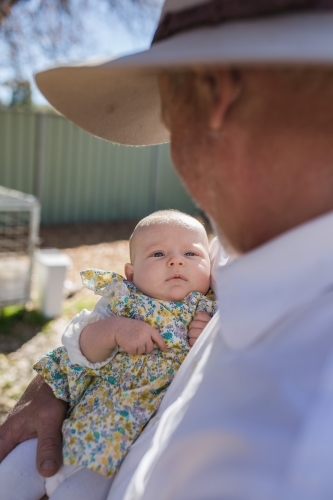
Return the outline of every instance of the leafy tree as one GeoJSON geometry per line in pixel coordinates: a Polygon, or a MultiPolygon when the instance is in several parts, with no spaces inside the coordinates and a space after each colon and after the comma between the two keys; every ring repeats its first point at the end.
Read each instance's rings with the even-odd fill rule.
{"type": "Polygon", "coordinates": [[[36,62],[42,58],[51,61],[68,58],[69,50],[75,48],[75,59],[84,57],[80,50],[84,36],[83,23],[92,11],[100,13],[104,20],[109,17],[111,26],[115,13],[120,22],[130,25],[131,30],[144,30],[146,21],[150,22],[157,17],[162,0],[0,0],[0,40],[1,66],[11,70],[10,77],[22,80],[27,79],[24,70],[27,66],[36,66],[36,62]]]}
{"type": "Polygon", "coordinates": [[[11,88],[12,92],[12,97],[9,106],[15,108],[23,109],[30,108],[32,104],[31,93],[31,86],[29,80],[21,80],[15,79],[6,83],[7,86],[11,88]]]}

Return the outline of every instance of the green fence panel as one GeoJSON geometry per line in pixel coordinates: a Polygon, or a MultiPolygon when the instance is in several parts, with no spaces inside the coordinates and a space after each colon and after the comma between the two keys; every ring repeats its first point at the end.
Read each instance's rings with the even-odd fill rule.
{"type": "Polygon", "coordinates": [[[0,111],[0,185],[35,195],[40,199],[42,208],[41,215],[42,223],[59,223],[133,219],[142,217],[157,209],[174,208],[190,213],[196,212],[197,208],[185,190],[176,174],[170,158],[168,145],[138,148],[115,145],[94,137],[80,129],[59,115],[16,111],[4,109],[0,111]]]}
{"type": "Polygon", "coordinates": [[[36,115],[32,113],[15,113],[8,111],[0,111],[0,185],[25,192],[31,194],[34,189],[34,168],[35,158],[36,138],[35,134],[36,128],[36,115]]]}
{"type": "Polygon", "coordinates": [[[170,155],[170,149],[168,145],[157,146],[158,150],[158,166],[156,186],[156,197],[157,199],[156,208],[161,209],[176,208],[187,213],[191,214],[198,211],[198,209],[194,204],[193,200],[187,192],[180,180],[173,166],[170,155]]]}

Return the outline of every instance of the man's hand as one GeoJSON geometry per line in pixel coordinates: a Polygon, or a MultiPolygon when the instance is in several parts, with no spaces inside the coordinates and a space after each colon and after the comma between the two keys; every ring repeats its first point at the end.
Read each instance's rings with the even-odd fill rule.
{"type": "Polygon", "coordinates": [[[26,440],[38,437],[37,458],[36,463],[38,471],[42,476],[47,477],[53,476],[58,470],[62,463],[62,437],[61,430],[63,421],[66,415],[67,405],[64,401],[55,398],[51,389],[38,374],[28,387],[23,395],[3,424],[0,428],[0,461],[2,461],[13,448],[20,443],[26,440]]]}
{"type": "Polygon", "coordinates": [[[193,321],[190,323],[189,328],[188,337],[189,341],[189,345],[192,347],[200,335],[211,319],[211,318],[207,312],[203,311],[199,311],[199,312],[195,314],[193,321]]]}

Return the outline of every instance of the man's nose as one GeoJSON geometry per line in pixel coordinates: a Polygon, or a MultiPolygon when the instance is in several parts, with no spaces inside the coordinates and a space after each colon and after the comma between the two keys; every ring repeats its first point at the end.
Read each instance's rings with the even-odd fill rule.
{"type": "Polygon", "coordinates": [[[183,257],[179,255],[173,255],[175,256],[171,256],[168,262],[168,264],[171,268],[172,267],[177,265],[182,266],[185,264],[183,257]]]}

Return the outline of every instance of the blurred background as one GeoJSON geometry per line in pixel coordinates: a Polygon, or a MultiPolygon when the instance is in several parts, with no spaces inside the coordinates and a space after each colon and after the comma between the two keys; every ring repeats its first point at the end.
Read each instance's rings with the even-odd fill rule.
{"type": "Polygon", "coordinates": [[[24,104],[29,106],[32,100],[34,104],[47,104],[33,84],[33,74],[51,65],[73,62],[90,58],[107,56],[114,57],[139,50],[143,50],[149,46],[162,5],[162,0],[0,0],[0,52],[1,56],[0,77],[0,100],[7,105],[24,104]]]}
{"type": "Polygon", "coordinates": [[[41,204],[41,223],[46,224],[137,219],[157,209],[173,207],[192,213],[197,210],[176,176],[170,158],[168,145],[149,148],[129,148],[113,145],[89,135],[71,124],[50,108],[34,84],[34,73],[53,65],[73,63],[84,60],[115,57],[148,48],[161,10],[162,0],[0,0],[0,185],[36,196],[41,204]]]}
{"type": "MultiPolygon", "coordinates": [[[[61,334],[71,318],[83,308],[92,309],[97,299],[80,284],[79,271],[87,267],[108,269],[122,274],[124,265],[128,260],[128,238],[139,219],[158,209],[175,208],[204,219],[177,177],[171,161],[168,145],[143,148],[132,148],[112,144],[85,133],[51,109],[34,84],[33,73],[51,66],[104,57],[116,57],[148,48],[161,10],[162,0],[0,0],[0,422],[4,419],[34,375],[31,366],[41,354],[60,344],[61,334]]],[[[207,220],[206,227],[211,234],[207,220]]]]}

